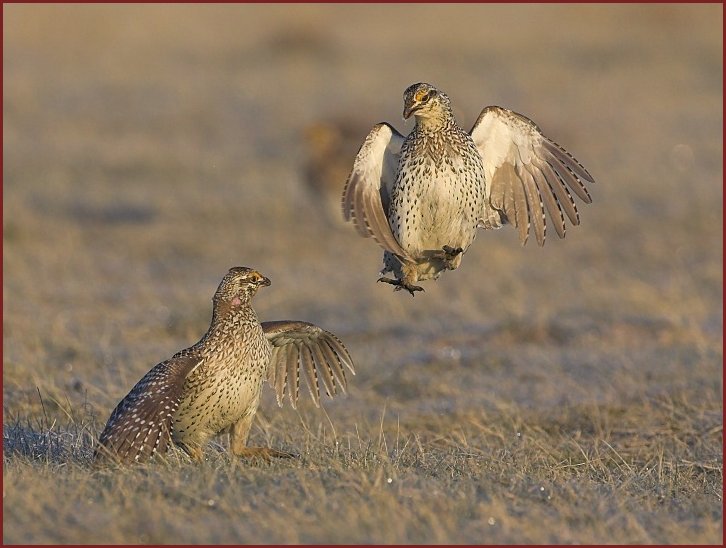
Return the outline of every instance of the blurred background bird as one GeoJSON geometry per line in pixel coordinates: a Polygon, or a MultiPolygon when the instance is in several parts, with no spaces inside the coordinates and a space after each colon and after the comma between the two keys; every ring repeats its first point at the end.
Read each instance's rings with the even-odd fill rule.
{"type": "Polygon", "coordinates": [[[304,146],[303,175],[304,184],[313,207],[319,210],[325,222],[331,227],[343,227],[345,222],[341,214],[341,194],[350,170],[350,163],[360,146],[360,142],[369,128],[369,124],[361,118],[342,115],[323,117],[305,126],[302,132],[302,142],[304,146]]]}

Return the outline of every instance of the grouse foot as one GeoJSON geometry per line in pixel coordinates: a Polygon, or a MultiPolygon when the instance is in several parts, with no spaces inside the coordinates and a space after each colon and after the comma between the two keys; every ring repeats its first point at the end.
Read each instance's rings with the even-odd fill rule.
{"type": "Polygon", "coordinates": [[[455,266],[453,263],[459,255],[463,253],[463,248],[459,247],[456,248],[446,245],[441,248],[443,252],[441,258],[444,261],[446,270],[455,270],[458,266],[458,262],[455,266]]]}
{"type": "Polygon", "coordinates": [[[457,256],[463,252],[463,248],[460,247],[454,248],[450,246],[446,245],[443,246],[444,256],[447,260],[453,260],[457,256]]]}
{"type": "Polygon", "coordinates": [[[402,289],[406,290],[413,296],[415,296],[415,291],[425,291],[422,287],[414,285],[409,284],[401,280],[382,277],[376,281],[388,283],[395,286],[394,291],[398,291],[402,289]]]}

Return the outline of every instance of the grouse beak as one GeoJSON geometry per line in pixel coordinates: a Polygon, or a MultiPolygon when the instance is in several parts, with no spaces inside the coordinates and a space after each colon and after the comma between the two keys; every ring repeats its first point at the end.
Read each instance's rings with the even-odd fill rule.
{"type": "Polygon", "coordinates": [[[408,119],[414,114],[421,109],[423,105],[415,99],[411,99],[411,102],[409,103],[404,102],[404,106],[403,115],[404,119],[408,119]]]}
{"type": "Polygon", "coordinates": [[[271,284],[271,280],[270,282],[269,278],[262,276],[260,280],[258,282],[259,285],[264,286],[270,286],[271,284]]]}

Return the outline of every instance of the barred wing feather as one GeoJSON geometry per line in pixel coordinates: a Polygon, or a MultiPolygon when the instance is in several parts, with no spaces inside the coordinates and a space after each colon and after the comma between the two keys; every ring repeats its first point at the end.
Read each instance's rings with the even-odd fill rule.
{"type": "Polygon", "coordinates": [[[263,330],[273,349],[268,372],[268,381],[275,391],[278,405],[282,406],[286,392],[293,408],[296,408],[299,397],[301,371],[313,402],[318,406],[320,401],[320,387],[331,397],[337,395],[339,390],[345,393],[347,388],[346,369],[355,374],[352,358],[342,342],[333,334],[311,323],[299,321],[271,321],[262,323],[263,330]]]}
{"type": "Polygon", "coordinates": [[[99,438],[99,442],[94,453],[94,461],[108,460],[120,463],[144,462],[156,454],[165,454],[170,446],[173,424],[173,415],[177,411],[182,395],[185,378],[202,360],[195,354],[179,353],[170,359],[158,364],[147,373],[116,406],[99,438]]]}
{"type": "Polygon", "coordinates": [[[508,222],[518,229],[521,243],[526,244],[532,226],[538,244],[543,246],[546,235],[545,207],[558,236],[564,239],[566,230],[565,215],[573,225],[578,225],[580,220],[573,193],[585,203],[592,203],[585,183],[594,183],[593,177],[574,157],[558,144],[543,135],[539,127],[526,117],[502,107],[490,106],[483,110],[470,132],[483,160],[488,196],[482,216],[482,225],[487,226],[486,220],[498,213],[508,222]]]}
{"type": "Polygon", "coordinates": [[[407,256],[392,233],[387,216],[389,205],[391,189],[395,181],[401,147],[405,138],[387,123],[378,123],[370,132],[359,150],[344,189],[342,201],[344,219],[348,221],[352,220],[360,234],[365,237],[371,236],[386,250],[401,257],[407,256]]]}

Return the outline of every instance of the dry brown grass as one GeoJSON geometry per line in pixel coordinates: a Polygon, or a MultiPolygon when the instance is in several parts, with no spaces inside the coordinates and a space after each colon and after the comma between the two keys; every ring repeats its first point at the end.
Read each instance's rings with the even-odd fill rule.
{"type": "Polygon", "coordinates": [[[3,395],[4,399],[3,540],[8,543],[345,543],[719,543],[722,536],[722,328],[722,6],[323,6],[4,6],[3,395]],[[412,299],[375,283],[381,255],[374,243],[329,222],[303,183],[306,150],[301,137],[312,122],[339,118],[389,120],[400,128],[400,94],[410,82],[428,80],[450,93],[465,127],[490,103],[526,113],[581,160],[595,176],[594,203],[581,209],[583,224],[543,249],[518,247],[514,231],[482,232],[460,267],[412,299]],[[112,408],[149,367],[195,341],[207,327],[212,293],[225,269],[237,264],[258,267],[274,284],[255,299],[261,319],[302,319],[333,329],[346,342],[358,365],[349,396],[325,403],[325,409],[278,410],[266,392],[251,441],[296,450],[300,459],[266,464],[232,461],[223,450],[225,439],[212,446],[200,467],[175,454],[165,463],[130,469],[93,470],[88,464],[92,443],[112,408]]]}

